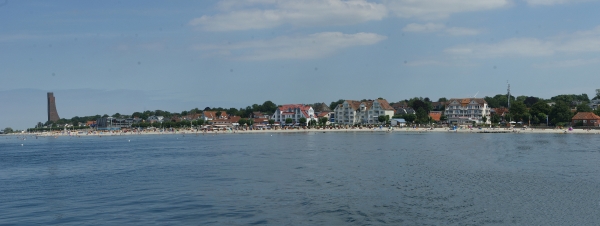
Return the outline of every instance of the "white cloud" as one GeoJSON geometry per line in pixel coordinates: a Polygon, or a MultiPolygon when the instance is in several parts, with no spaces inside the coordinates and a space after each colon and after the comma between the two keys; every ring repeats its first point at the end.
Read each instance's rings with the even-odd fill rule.
{"type": "Polygon", "coordinates": [[[567,53],[571,54],[600,52],[600,27],[591,30],[578,32],[572,34],[562,35],[545,39],[529,38],[515,38],[502,41],[498,43],[490,44],[470,44],[457,46],[446,49],[445,52],[456,55],[468,56],[485,58],[492,57],[512,57],[516,56],[527,57],[550,56],[560,53],[567,53]]]}
{"type": "Polygon", "coordinates": [[[552,5],[563,4],[572,3],[576,3],[590,1],[592,0],[524,0],[530,5],[547,5],[545,6],[552,5]]]}
{"type": "Polygon", "coordinates": [[[284,36],[269,40],[251,41],[234,44],[216,45],[202,45],[194,46],[194,49],[203,51],[207,54],[214,54],[225,53],[222,55],[230,55],[237,59],[244,60],[262,60],[285,59],[306,59],[319,58],[331,55],[339,50],[355,46],[368,45],[372,45],[386,39],[386,36],[370,33],[344,34],[340,32],[324,32],[309,35],[297,36],[294,37],[284,36]]]}
{"type": "Polygon", "coordinates": [[[206,15],[192,20],[188,23],[193,26],[198,26],[205,30],[216,31],[226,31],[259,29],[272,28],[286,24],[290,24],[296,26],[313,26],[342,25],[355,24],[370,21],[383,19],[387,14],[387,10],[384,5],[360,0],[345,1],[339,0],[302,0],[286,1],[264,0],[247,0],[243,1],[220,1],[219,8],[227,13],[212,15],[213,16],[206,15]]]}
{"type": "Polygon", "coordinates": [[[428,20],[444,19],[455,13],[471,12],[497,9],[509,6],[511,1],[507,0],[384,0],[384,3],[392,13],[399,17],[408,18],[416,18],[428,20]]]}
{"type": "Polygon", "coordinates": [[[446,28],[446,26],[442,24],[430,23],[423,24],[411,23],[406,26],[402,29],[404,32],[427,33],[443,31],[448,35],[457,36],[476,35],[480,33],[478,30],[466,28],[458,27],[452,27],[446,28]]]}

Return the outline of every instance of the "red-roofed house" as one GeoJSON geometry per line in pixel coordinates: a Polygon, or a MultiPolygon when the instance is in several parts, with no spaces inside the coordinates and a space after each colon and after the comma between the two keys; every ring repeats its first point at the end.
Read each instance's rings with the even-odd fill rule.
{"type": "Polygon", "coordinates": [[[598,116],[591,112],[578,112],[572,119],[572,125],[576,125],[578,123],[582,123],[583,126],[595,126],[595,127],[599,126],[600,120],[600,116],[598,116]]]}
{"type": "Polygon", "coordinates": [[[218,119],[222,119],[227,118],[227,113],[223,111],[219,114],[221,115],[217,115],[217,111],[203,111],[203,113],[202,118],[206,121],[208,121],[218,119]]]}
{"type": "Polygon", "coordinates": [[[237,124],[241,118],[240,116],[230,116],[232,117],[220,118],[211,120],[211,124],[214,126],[227,127],[229,127],[237,125],[237,124]]]}
{"type": "Polygon", "coordinates": [[[429,115],[432,119],[433,120],[437,122],[441,120],[442,112],[440,111],[431,111],[429,114],[429,115]]]}
{"type": "Polygon", "coordinates": [[[306,118],[308,121],[312,119],[316,119],[313,108],[310,106],[302,104],[289,104],[287,105],[283,105],[277,108],[272,118],[276,122],[280,122],[280,124],[284,125],[287,118],[291,118],[294,123],[298,123],[301,118],[306,118]]]}

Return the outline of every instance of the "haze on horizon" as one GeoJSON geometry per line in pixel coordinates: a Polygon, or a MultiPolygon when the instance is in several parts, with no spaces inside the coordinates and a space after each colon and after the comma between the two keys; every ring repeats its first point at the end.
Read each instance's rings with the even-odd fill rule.
{"type": "Polygon", "coordinates": [[[600,68],[600,20],[597,12],[600,2],[593,0],[423,0],[419,1],[405,0],[297,0],[291,1],[263,0],[221,0],[173,2],[151,1],[16,1],[0,0],[0,59],[3,65],[0,71],[0,128],[24,129],[46,121],[46,92],[54,92],[58,112],[61,118],[119,113],[128,114],[138,111],[162,109],[173,112],[206,107],[242,107],[270,100],[277,104],[329,102],[341,99],[371,99],[382,97],[392,102],[419,96],[436,100],[441,97],[482,97],[506,93],[506,82],[510,81],[512,94],[548,98],[562,94],[587,94],[591,97],[595,96],[597,73],[600,68]]]}

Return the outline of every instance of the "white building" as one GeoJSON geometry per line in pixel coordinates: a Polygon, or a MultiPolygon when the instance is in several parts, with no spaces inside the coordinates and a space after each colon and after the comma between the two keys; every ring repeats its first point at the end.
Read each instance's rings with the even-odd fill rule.
{"type": "Polygon", "coordinates": [[[291,118],[293,123],[298,123],[301,118],[306,118],[307,122],[313,119],[317,118],[312,107],[307,105],[301,104],[289,104],[287,105],[283,105],[277,108],[272,118],[275,122],[279,122],[281,126],[282,125],[286,124],[285,121],[287,118],[291,118]]]}
{"type": "Polygon", "coordinates": [[[478,124],[485,123],[483,124],[490,124],[491,117],[490,116],[490,108],[487,103],[483,98],[453,98],[446,102],[446,108],[444,113],[448,119],[449,124],[471,124],[474,122],[478,124]],[[483,122],[483,116],[486,116],[486,120],[487,121],[483,122]]]}
{"type": "Polygon", "coordinates": [[[378,99],[376,100],[370,100],[363,102],[351,100],[346,100],[341,104],[340,104],[334,109],[335,122],[339,124],[353,125],[358,124],[379,124],[378,117],[387,115],[391,119],[394,114],[394,110],[385,99],[378,99]]]}
{"type": "Polygon", "coordinates": [[[600,99],[594,99],[596,100],[591,100],[591,102],[587,105],[594,110],[596,110],[600,104],[600,99]]]}
{"type": "Polygon", "coordinates": [[[152,115],[154,116],[149,116],[147,119],[148,122],[163,122],[164,118],[163,116],[156,116],[152,115]]]}

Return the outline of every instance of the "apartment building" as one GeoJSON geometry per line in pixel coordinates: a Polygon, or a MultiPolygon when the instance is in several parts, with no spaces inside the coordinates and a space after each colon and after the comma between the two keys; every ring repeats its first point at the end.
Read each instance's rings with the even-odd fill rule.
{"type": "Polygon", "coordinates": [[[490,108],[487,103],[483,98],[454,98],[446,101],[446,107],[444,112],[450,124],[471,124],[474,122],[478,124],[490,124],[490,108]],[[484,115],[486,117],[486,121],[484,123],[483,119],[484,115]]]}
{"type": "Polygon", "coordinates": [[[359,101],[351,100],[346,100],[341,104],[336,107],[334,111],[335,118],[335,122],[339,124],[351,125],[360,124],[379,124],[378,117],[388,115],[390,120],[394,114],[394,110],[385,99],[378,99],[376,100],[368,100],[363,102],[359,101]]]}

